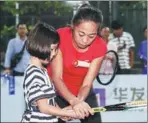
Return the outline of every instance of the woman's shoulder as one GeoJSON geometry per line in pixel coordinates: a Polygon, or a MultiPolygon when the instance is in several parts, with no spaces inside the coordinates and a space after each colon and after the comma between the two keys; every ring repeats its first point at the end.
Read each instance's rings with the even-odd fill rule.
{"type": "Polygon", "coordinates": [[[60,47],[65,47],[66,46],[67,48],[67,44],[68,46],[70,42],[72,39],[72,32],[70,27],[62,27],[64,28],[60,28],[57,30],[60,37],[60,47]],[[69,42],[69,43],[68,43],[68,42],[69,42]]]}
{"type": "Polygon", "coordinates": [[[107,51],[107,47],[106,43],[101,37],[97,36],[95,40],[91,46],[91,52],[92,50],[93,54],[95,57],[99,57],[104,56],[104,55],[107,51]]]}
{"type": "Polygon", "coordinates": [[[94,42],[94,45],[97,47],[106,47],[107,44],[106,43],[100,36],[97,36],[94,42]]]}
{"type": "Polygon", "coordinates": [[[58,29],[57,28],[57,32],[61,35],[64,34],[71,33],[71,27],[65,26],[67,27],[62,27],[58,29]]]}

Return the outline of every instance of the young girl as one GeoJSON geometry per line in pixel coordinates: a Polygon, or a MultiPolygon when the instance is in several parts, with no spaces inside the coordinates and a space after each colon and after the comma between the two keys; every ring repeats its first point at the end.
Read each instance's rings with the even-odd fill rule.
{"type": "Polygon", "coordinates": [[[30,60],[30,64],[27,68],[24,75],[24,82],[23,86],[25,99],[27,105],[27,109],[24,114],[22,120],[22,122],[57,122],[58,120],[57,116],[66,117],[64,116],[76,118],[74,111],[63,110],[56,106],[55,99],[56,95],[53,84],[51,82],[46,70],[44,66],[46,66],[54,57],[57,53],[58,48],[59,44],[59,36],[55,29],[47,24],[43,23],[38,23],[30,33],[28,40],[26,42],[26,48],[30,54],[31,55],[30,60]]]}

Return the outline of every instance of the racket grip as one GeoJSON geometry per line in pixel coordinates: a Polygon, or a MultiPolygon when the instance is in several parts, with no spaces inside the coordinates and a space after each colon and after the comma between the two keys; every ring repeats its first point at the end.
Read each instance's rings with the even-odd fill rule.
{"type": "Polygon", "coordinates": [[[101,112],[105,112],[106,110],[106,108],[102,107],[95,107],[97,108],[92,108],[92,109],[94,113],[101,112]]]}

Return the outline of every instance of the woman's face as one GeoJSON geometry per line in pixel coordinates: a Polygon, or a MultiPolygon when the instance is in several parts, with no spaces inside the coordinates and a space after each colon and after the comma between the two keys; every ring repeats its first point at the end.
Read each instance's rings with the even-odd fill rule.
{"type": "Polygon", "coordinates": [[[98,28],[98,24],[94,23],[96,22],[90,21],[83,21],[78,25],[73,25],[73,37],[75,46],[79,49],[85,49],[89,47],[96,37],[97,35],[98,28]]]}

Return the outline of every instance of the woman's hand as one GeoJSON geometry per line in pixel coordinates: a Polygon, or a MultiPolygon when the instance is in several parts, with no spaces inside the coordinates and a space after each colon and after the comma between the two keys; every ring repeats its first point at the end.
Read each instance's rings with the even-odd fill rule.
{"type": "Polygon", "coordinates": [[[80,101],[75,102],[73,106],[72,105],[74,112],[75,110],[76,116],[80,119],[84,119],[84,118],[89,116],[90,114],[93,115],[94,115],[94,113],[90,106],[85,102],[83,101],[78,100],[80,101]]]}

